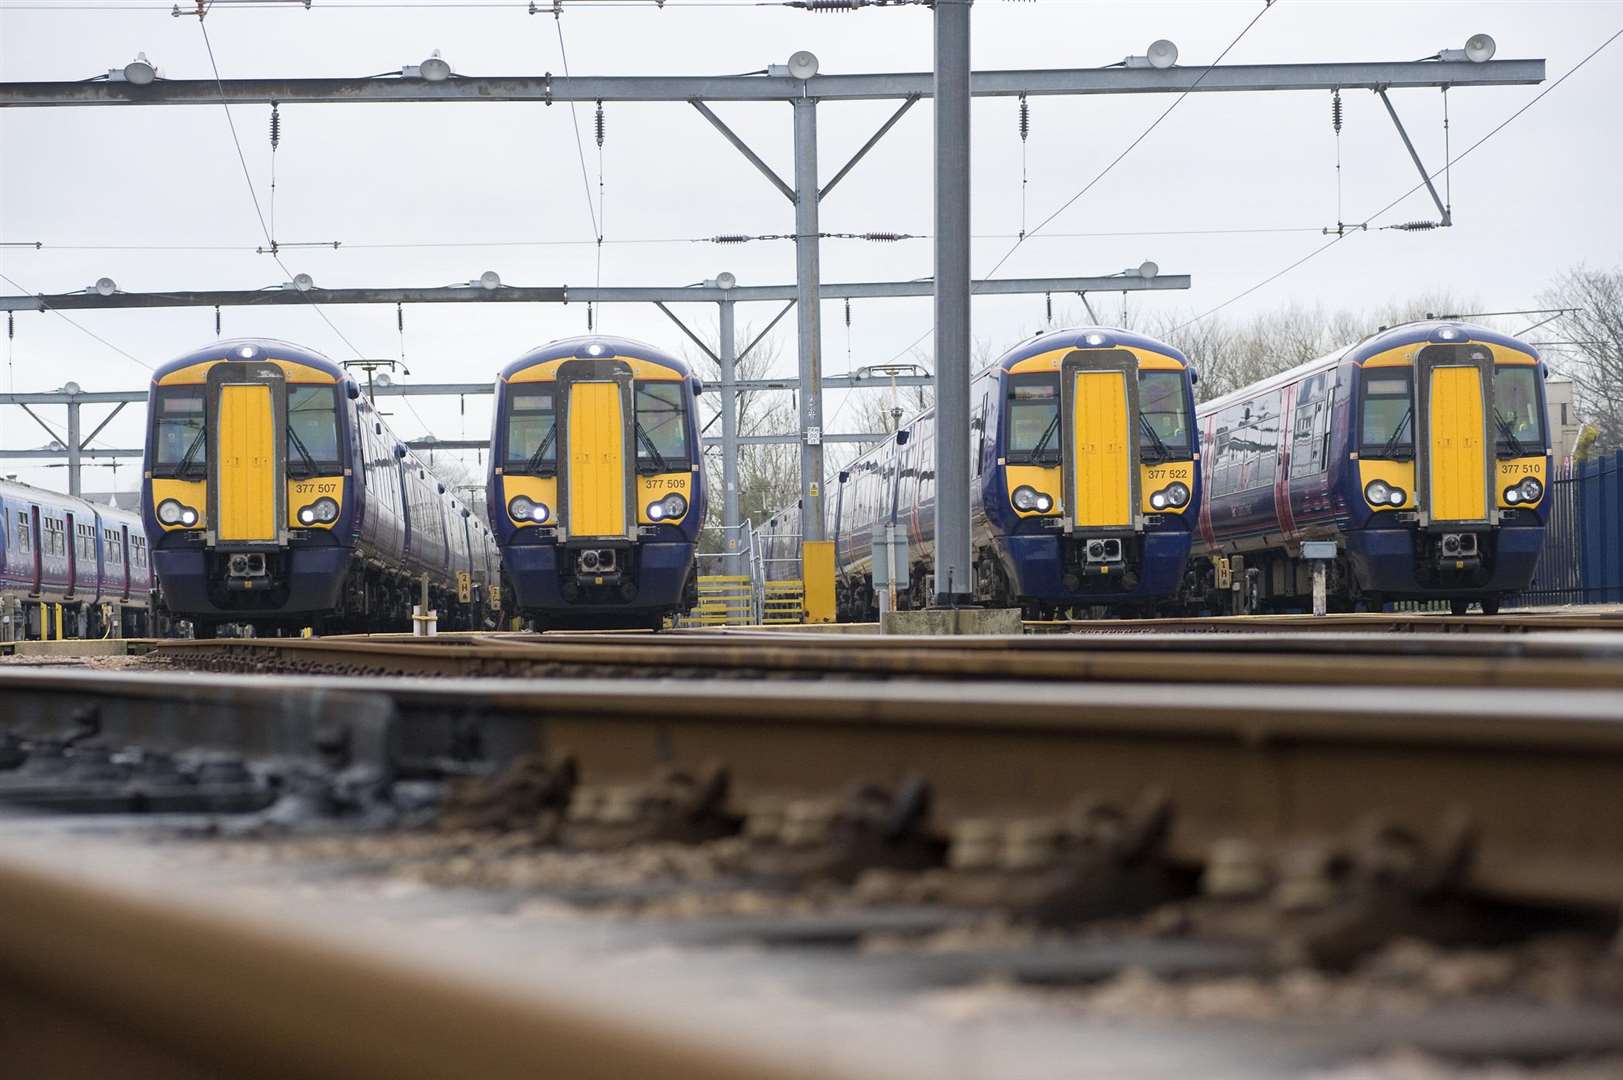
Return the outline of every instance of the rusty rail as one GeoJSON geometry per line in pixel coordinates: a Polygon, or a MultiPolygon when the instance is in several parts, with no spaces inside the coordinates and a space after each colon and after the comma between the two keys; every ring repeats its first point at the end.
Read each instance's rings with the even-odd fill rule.
{"type": "Polygon", "coordinates": [[[1615,827],[1617,792],[1623,782],[1623,693],[1613,690],[1374,687],[1328,695],[1321,688],[1187,684],[890,681],[798,683],[791,694],[777,681],[417,679],[191,675],[168,680],[115,673],[15,670],[0,675],[0,727],[58,731],[88,707],[97,709],[104,736],[179,746],[251,744],[258,753],[289,753],[322,725],[370,723],[399,755],[447,755],[471,731],[496,762],[524,752],[571,750],[592,779],[639,777],[661,763],[727,762],[739,794],[836,789],[859,777],[891,782],[917,770],[934,783],[943,822],[974,816],[1049,813],[1085,791],[1124,801],[1151,785],[1166,789],[1178,808],[1173,850],[1195,863],[1221,838],[1239,835],[1265,843],[1334,835],[1373,813],[1425,836],[1455,807],[1470,811],[1482,838],[1472,880],[1475,889],[1509,898],[1614,906],[1623,893],[1623,832],[1615,827]]]}

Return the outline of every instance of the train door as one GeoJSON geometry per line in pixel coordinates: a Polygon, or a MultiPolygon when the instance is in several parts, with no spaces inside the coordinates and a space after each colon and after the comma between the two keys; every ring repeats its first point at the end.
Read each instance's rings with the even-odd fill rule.
{"type": "Polygon", "coordinates": [[[43,586],[43,533],[40,510],[36,504],[30,507],[30,519],[29,530],[31,534],[33,556],[32,561],[32,578],[30,591],[31,595],[38,596],[42,594],[43,586]]]}
{"type": "Polygon", "coordinates": [[[130,599],[133,582],[132,555],[128,524],[123,524],[116,534],[118,538],[118,548],[122,561],[122,570],[120,586],[121,599],[126,600],[130,599]]]}
{"type": "Polygon", "coordinates": [[[287,436],[285,375],[276,365],[257,363],[220,363],[208,371],[207,392],[213,407],[205,411],[210,418],[208,463],[211,474],[209,519],[216,544],[280,545],[285,539],[286,511],[285,457],[287,436]]]}
{"type": "Polygon", "coordinates": [[[567,474],[561,488],[561,514],[569,538],[602,537],[627,538],[635,536],[636,520],[629,467],[635,459],[630,367],[619,361],[575,359],[561,364],[558,377],[566,416],[560,460],[567,474]]]}
{"type": "Polygon", "coordinates": [[[1421,423],[1421,442],[1427,459],[1418,470],[1423,508],[1432,524],[1489,524],[1490,493],[1494,464],[1489,448],[1494,444],[1486,426],[1492,411],[1492,355],[1485,346],[1433,346],[1425,348],[1418,357],[1416,414],[1421,423]]]}
{"type": "Polygon", "coordinates": [[[1130,352],[1077,350],[1062,360],[1061,413],[1067,460],[1063,468],[1065,531],[1131,528],[1137,522],[1138,490],[1138,443],[1134,422],[1138,415],[1137,362],[1130,352]]]}
{"type": "Polygon", "coordinates": [[[81,546],[74,513],[70,511],[66,514],[64,536],[66,544],[67,568],[67,576],[65,596],[70,598],[75,596],[80,570],[80,562],[81,546]]]}

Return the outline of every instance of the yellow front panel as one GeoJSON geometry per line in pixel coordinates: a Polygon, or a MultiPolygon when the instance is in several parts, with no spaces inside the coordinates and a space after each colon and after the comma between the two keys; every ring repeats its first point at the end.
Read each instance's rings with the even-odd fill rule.
{"type": "Polygon", "coordinates": [[[217,477],[219,518],[217,534],[220,541],[274,542],[277,538],[275,515],[275,440],[271,388],[262,384],[221,386],[217,421],[219,456],[217,477]]]}
{"type": "Polygon", "coordinates": [[[1048,494],[1054,501],[1053,508],[1049,512],[1051,516],[1064,513],[1061,468],[1025,465],[1008,465],[1006,469],[1006,496],[1009,500],[1009,506],[1020,518],[1041,516],[1037,510],[1023,511],[1013,506],[1012,497],[1014,491],[1021,486],[1030,486],[1040,493],[1048,494]]]}
{"type": "Polygon", "coordinates": [[[1495,486],[1497,505],[1501,508],[1535,506],[1542,501],[1543,493],[1537,501],[1510,503],[1504,498],[1504,491],[1528,477],[1536,479],[1547,494],[1546,458],[1541,455],[1497,461],[1497,481],[1495,486]]]}
{"type": "MultiPolygon", "coordinates": [[[[558,507],[556,478],[525,475],[502,476],[503,507],[509,506],[515,497],[523,495],[546,506],[548,510],[546,525],[555,525],[558,507]]],[[[509,521],[518,526],[541,524],[533,521],[524,522],[512,519],[509,512],[509,521]]]]}
{"type": "Polygon", "coordinates": [[[620,387],[614,382],[583,382],[573,384],[569,390],[568,471],[569,533],[574,537],[621,536],[626,532],[624,434],[620,387]]]}
{"type": "Polygon", "coordinates": [[[1131,525],[1127,395],[1123,371],[1085,371],[1074,374],[1071,461],[1078,504],[1073,511],[1074,526],[1082,528],[1114,527],[1131,525]]]}
{"type": "Polygon", "coordinates": [[[1417,504],[1417,490],[1415,482],[1415,464],[1411,461],[1401,461],[1372,459],[1358,461],[1359,491],[1363,492],[1371,482],[1377,479],[1404,492],[1406,497],[1402,504],[1395,505],[1383,504],[1379,509],[1399,510],[1414,509],[1417,504]]]}
{"type": "Polygon", "coordinates": [[[1434,521],[1472,521],[1486,518],[1484,415],[1481,381],[1477,368],[1451,366],[1432,368],[1429,404],[1430,500],[1429,512],[1434,521]]]}
{"type": "Polygon", "coordinates": [[[294,528],[313,528],[332,529],[338,522],[315,522],[307,524],[300,521],[297,516],[300,510],[315,503],[318,499],[329,498],[338,503],[342,511],[344,500],[345,482],[343,476],[330,476],[296,480],[290,479],[286,482],[287,506],[287,526],[294,528]]]}
{"type": "MultiPolygon", "coordinates": [[[[207,527],[207,485],[205,481],[187,481],[168,479],[152,479],[152,507],[155,512],[157,506],[168,499],[175,499],[183,505],[196,511],[198,515],[197,522],[190,528],[201,529],[207,527]]],[[[159,527],[166,533],[188,528],[180,524],[166,525],[160,523],[159,527]]]]}
{"type": "MultiPolygon", "coordinates": [[[[691,511],[691,473],[665,473],[638,477],[637,513],[639,524],[653,524],[646,511],[648,505],[671,494],[680,494],[688,503],[691,511]]],[[[686,517],[685,513],[681,516],[661,519],[664,524],[677,524],[686,517]]]]}
{"type": "Polygon", "coordinates": [[[1194,504],[1193,494],[1195,461],[1174,461],[1153,465],[1140,465],[1141,511],[1145,513],[1182,513],[1194,504]],[[1167,506],[1157,510],[1151,502],[1151,497],[1174,482],[1182,482],[1190,491],[1190,498],[1181,506],[1167,506]]]}

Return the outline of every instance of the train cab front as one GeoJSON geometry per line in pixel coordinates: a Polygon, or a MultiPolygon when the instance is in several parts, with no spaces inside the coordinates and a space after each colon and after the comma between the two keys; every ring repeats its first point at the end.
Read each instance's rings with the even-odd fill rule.
{"type": "Polygon", "coordinates": [[[1449,599],[1460,609],[1474,600],[1496,611],[1501,597],[1531,584],[1547,516],[1544,498],[1549,476],[1542,365],[1531,346],[1480,328],[1444,322],[1391,330],[1359,350],[1357,439],[1345,495],[1353,508],[1347,533],[1348,557],[1361,592],[1382,599],[1449,599]]]}
{"type": "Polygon", "coordinates": [[[539,626],[641,626],[689,608],[696,599],[695,549],[704,511],[694,415],[695,382],[680,362],[648,347],[612,338],[592,337],[545,348],[508,368],[497,388],[499,396],[490,488],[490,514],[497,526],[505,570],[520,608],[539,626]]]}
{"type": "Polygon", "coordinates": [[[1121,603],[1147,603],[1177,593],[1187,564],[1199,500],[1198,453],[1193,424],[1192,370],[1177,349],[1124,331],[1096,328],[1043,338],[1026,348],[1038,350],[1004,366],[998,466],[985,498],[1014,596],[1027,606],[1059,608],[1121,603]]]}
{"type": "Polygon", "coordinates": [[[144,511],[156,569],[170,609],[179,616],[214,622],[249,622],[326,612],[337,607],[351,551],[341,540],[349,524],[339,395],[342,370],[321,357],[268,343],[231,343],[228,351],[199,354],[159,369],[151,393],[144,511]]]}

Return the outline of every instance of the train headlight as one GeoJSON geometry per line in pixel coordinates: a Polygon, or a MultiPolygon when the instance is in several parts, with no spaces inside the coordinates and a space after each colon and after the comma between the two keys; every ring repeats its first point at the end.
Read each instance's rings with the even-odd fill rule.
{"type": "Polygon", "coordinates": [[[1378,507],[1401,507],[1407,500],[1408,496],[1404,490],[1377,479],[1370,482],[1364,490],[1366,500],[1372,505],[1378,507]]]}
{"type": "Polygon", "coordinates": [[[647,505],[644,512],[648,518],[653,521],[672,520],[681,518],[687,511],[688,506],[686,498],[678,493],[672,493],[647,505]]]}
{"type": "Polygon", "coordinates": [[[1021,485],[1015,489],[1011,496],[1011,502],[1016,509],[1022,512],[1044,514],[1048,513],[1054,506],[1054,500],[1049,494],[1041,492],[1028,485],[1021,485]]]}
{"type": "Polygon", "coordinates": [[[1169,507],[1176,508],[1185,506],[1190,498],[1190,489],[1180,481],[1175,481],[1165,488],[1152,494],[1150,500],[1152,508],[1156,510],[1162,510],[1169,507]]]}
{"type": "Polygon", "coordinates": [[[509,502],[508,509],[510,516],[515,520],[522,522],[531,522],[539,524],[546,522],[550,516],[550,508],[542,503],[523,495],[517,495],[509,502]]]}
{"type": "Polygon", "coordinates": [[[1536,502],[1541,497],[1543,490],[1541,482],[1533,477],[1525,477],[1518,486],[1521,502],[1536,502]]]}
{"type": "Polygon", "coordinates": [[[199,514],[195,509],[184,505],[177,500],[170,498],[160,502],[156,508],[155,514],[160,523],[166,526],[176,526],[191,527],[199,521],[199,514]]]}
{"type": "Polygon", "coordinates": [[[297,513],[297,519],[302,525],[330,524],[336,521],[340,513],[340,506],[333,498],[323,497],[303,507],[297,513]]]}

